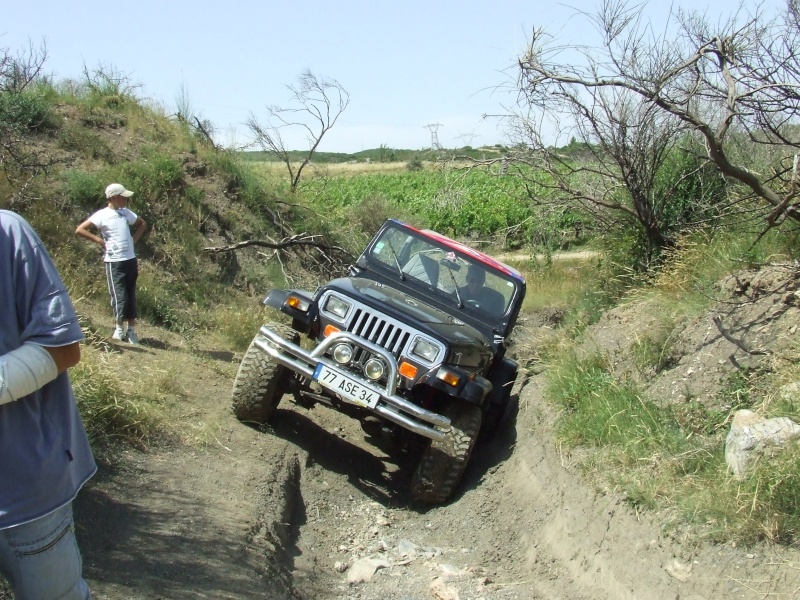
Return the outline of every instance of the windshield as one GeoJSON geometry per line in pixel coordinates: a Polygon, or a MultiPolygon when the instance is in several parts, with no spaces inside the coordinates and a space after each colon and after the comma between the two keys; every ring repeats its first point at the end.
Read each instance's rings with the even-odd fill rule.
{"type": "Polygon", "coordinates": [[[507,313],[518,289],[513,277],[470,255],[462,252],[416,230],[397,227],[387,227],[371,248],[370,259],[382,264],[400,279],[410,283],[421,284],[446,296],[454,306],[470,308],[499,318],[507,313]]]}

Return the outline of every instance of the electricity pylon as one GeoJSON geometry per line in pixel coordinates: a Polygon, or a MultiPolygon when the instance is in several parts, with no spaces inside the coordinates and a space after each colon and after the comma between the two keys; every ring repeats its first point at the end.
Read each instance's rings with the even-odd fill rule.
{"type": "Polygon", "coordinates": [[[435,150],[437,149],[441,149],[441,146],[438,140],[438,132],[437,134],[438,127],[443,125],[439,123],[432,123],[425,126],[431,131],[431,148],[435,150]]]}

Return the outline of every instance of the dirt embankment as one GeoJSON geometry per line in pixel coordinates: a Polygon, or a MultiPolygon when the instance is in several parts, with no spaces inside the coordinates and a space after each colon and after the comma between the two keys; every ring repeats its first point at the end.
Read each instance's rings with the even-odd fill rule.
{"type": "MultiPolygon", "coordinates": [[[[181,340],[143,323],[141,348],[117,345],[109,359],[124,361],[139,373],[169,365],[180,374],[183,398],[180,420],[185,431],[209,431],[205,447],[179,445],[126,454],[118,468],[102,468],[77,501],[76,515],[87,575],[97,599],[262,598],[357,599],[652,599],[791,598],[800,593],[800,559],[795,551],[768,546],[743,550],[728,546],[709,546],[663,533],[659,514],[637,514],[616,493],[594,489],[583,480],[575,458],[553,441],[551,409],[542,401],[543,375],[531,375],[517,386],[499,438],[478,446],[461,488],[448,505],[429,509],[411,504],[406,492],[410,471],[407,456],[387,442],[369,439],[357,423],[324,407],[302,408],[285,399],[268,431],[249,428],[236,421],[229,409],[229,393],[239,357],[198,339],[189,350],[181,340]]],[[[524,320],[517,338],[529,339],[537,336],[532,319],[524,320]]],[[[616,320],[630,329],[636,311],[618,312],[616,320]]],[[[782,312],[796,319],[797,308],[782,312]]],[[[698,320],[696,331],[711,326],[698,320]]],[[[691,365],[690,354],[677,364],[691,365]]],[[[698,353],[712,346],[700,344],[698,353]]],[[[719,352],[737,352],[732,346],[719,352]]]]}

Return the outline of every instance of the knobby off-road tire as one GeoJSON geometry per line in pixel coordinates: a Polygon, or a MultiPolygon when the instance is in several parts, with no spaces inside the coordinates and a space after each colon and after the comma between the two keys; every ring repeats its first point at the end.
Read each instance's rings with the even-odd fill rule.
{"type": "MultiPolygon", "coordinates": [[[[259,333],[251,343],[240,364],[234,383],[232,394],[232,406],[235,416],[241,421],[263,424],[271,418],[286,389],[285,380],[288,375],[285,367],[273,361],[271,357],[255,345],[255,340],[264,338],[259,333]]],[[[266,325],[285,339],[297,343],[300,335],[292,329],[284,325],[271,323],[266,325]]]]}
{"type": "Polygon", "coordinates": [[[412,478],[410,491],[413,498],[427,504],[439,504],[444,502],[450,497],[460,481],[470,457],[481,426],[482,413],[480,407],[461,401],[452,399],[443,414],[451,420],[451,429],[444,441],[432,441],[423,454],[412,478]]]}
{"type": "Polygon", "coordinates": [[[512,389],[518,373],[518,363],[509,359],[504,359],[498,367],[491,379],[493,387],[487,400],[487,406],[483,418],[479,439],[485,441],[494,437],[497,432],[510,400],[512,389]]]}

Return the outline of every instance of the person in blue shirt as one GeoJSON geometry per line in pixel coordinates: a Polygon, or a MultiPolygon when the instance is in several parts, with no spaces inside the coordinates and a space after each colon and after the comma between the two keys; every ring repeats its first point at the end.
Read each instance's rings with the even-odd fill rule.
{"type": "Polygon", "coordinates": [[[97,470],[66,370],[79,362],[82,333],[72,302],[49,255],[37,234],[21,216],[10,211],[0,209],[0,387],[0,573],[9,580],[18,599],[91,599],[89,588],[82,575],[82,561],[75,537],[72,509],[72,503],[81,487],[97,470]]]}

